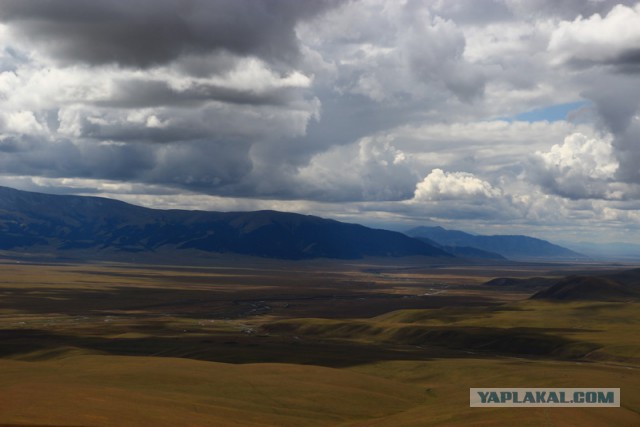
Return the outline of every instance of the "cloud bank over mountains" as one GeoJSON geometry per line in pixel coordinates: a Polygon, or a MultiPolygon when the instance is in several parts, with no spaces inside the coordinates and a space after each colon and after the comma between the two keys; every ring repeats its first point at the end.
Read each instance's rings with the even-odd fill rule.
{"type": "Polygon", "coordinates": [[[295,0],[161,1],[0,0],[0,184],[41,191],[106,195],[149,206],[233,210],[265,208],[309,212],[349,220],[382,224],[447,223],[463,228],[581,238],[598,232],[609,238],[634,239],[640,229],[640,111],[640,3],[633,1],[405,0],[303,1],[295,0]],[[546,112],[565,105],[575,105],[562,121],[546,112]]]}

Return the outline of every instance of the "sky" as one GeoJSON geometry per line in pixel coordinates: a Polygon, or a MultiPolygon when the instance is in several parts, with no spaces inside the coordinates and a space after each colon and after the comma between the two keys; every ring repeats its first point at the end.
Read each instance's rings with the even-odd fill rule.
{"type": "Polygon", "coordinates": [[[399,230],[421,225],[435,225],[484,234],[522,234],[562,241],[640,242],[640,3],[599,0],[61,0],[0,0],[0,185],[46,193],[106,196],[149,207],[235,211],[271,209],[304,213],[399,230]]]}

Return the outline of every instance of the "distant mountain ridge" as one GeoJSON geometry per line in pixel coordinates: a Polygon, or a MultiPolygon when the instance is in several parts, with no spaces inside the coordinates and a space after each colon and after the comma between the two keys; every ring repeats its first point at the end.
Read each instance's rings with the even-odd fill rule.
{"type": "Polygon", "coordinates": [[[594,258],[613,261],[632,261],[636,262],[640,260],[640,244],[635,243],[615,242],[606,243],[598,242],[567,242],[562,245],[578,252],[594,258]]]}
{"type": "Polygon", "coordinates": [[[445,251],[457,257],[482,259],[487,260],[506,260],[506,258],[498,253],[487,251],[473,247],[463,246],[441,245],[431,239],[420,237],[415,237],[415,238],[445,251]]]}
{"type": "Polygon", "coordinates": [[[218,253],[230,253],[254,256],[287,259],[328,258],[351,259],[367,256],[416,256],[453,257],[445,251],[397,232],[376,229],[313,216],[272,211],[240,212],[220,212],[150,209],[106,198],[42,194],[0,187],[0,249],[14,251],[36,250],[43,251],[84,251],[88,253],[108,250],[132,253],[187,249],[218,253]]]}
{"type": "Polygon", "coordinates": [[[522,235],[476,235],[456,230],[450,230],[437,226],[435,227],[417,227],[405,232],[409,236],[417,238],[428,238],[445,248],[454,247],[467,247],[498,254],[509,259],[523,260],[542,259],[581,259],[585,256],[571,250],[544,240],[522,235]]]}

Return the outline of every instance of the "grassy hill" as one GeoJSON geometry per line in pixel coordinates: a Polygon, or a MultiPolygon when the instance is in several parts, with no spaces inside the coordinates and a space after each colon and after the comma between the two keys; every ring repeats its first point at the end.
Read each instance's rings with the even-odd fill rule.
{"type": "Polygon", "coordinates": [[[38,363],[0,360],[0,389],[4,393],[0,418],[3,423],[21,425],[25,423],[49,425],[134,426],[152,425],[163,426],[209,425],[224,426],[327,426],[360,419],[385,417],[418,406],[427,399],[421,388],[377,376],[323,367],[277,364],[234,365],[185,359],[88,355],[62,358],[38,363]]]}
{"type": "Polygon", "coordinates": [[[581,276],[572,276],[561,280],[547,289],[538,292],[531,297],[534,299],[542,299],[564,301],[593,300],[596,301],[617,301],[640,300],[640,292],[611,278],[605,277],[581,276]]]}

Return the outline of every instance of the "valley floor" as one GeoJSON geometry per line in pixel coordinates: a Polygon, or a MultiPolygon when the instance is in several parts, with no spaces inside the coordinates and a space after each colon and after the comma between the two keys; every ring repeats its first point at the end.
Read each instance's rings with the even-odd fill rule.
{"type": "Polygon", "coordinates": [[[0,426],[513,426],[640,426],[640,302],[547,302],[528,299],[538,285],[500,287],[483,284],[496,277],[560,277],[567,274],[601,271],[611,266],[507,264],[493,267],[441,265],[418,259],[392,261],[367,260],[354,262],[224,262],[208,267],[166,267],[119,264],[21,264],[9,262],[0,265],[0,426]],[[623,405],[619,408],[469,408],[469,387],[620,387],[623,405]]]}

